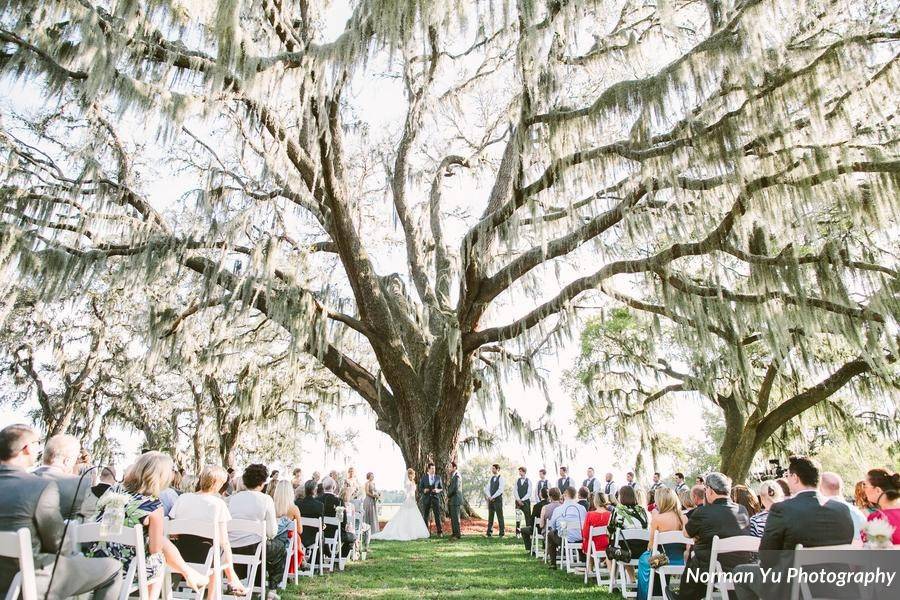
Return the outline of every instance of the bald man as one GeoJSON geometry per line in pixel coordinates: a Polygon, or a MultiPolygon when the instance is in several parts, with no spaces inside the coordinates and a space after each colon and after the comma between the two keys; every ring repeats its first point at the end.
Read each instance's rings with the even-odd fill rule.
{"type": "Polygon", "coordinates": [[[823,472],[820,479],[819,490],[824,500],[833,500],[847,506],[850,511],[851,518],[854,526],[854,540],[861,540],[861,529],[867,520],[861,511],[854,505],[846,501],[843,492],[843,480],[837,473],[831,472],[823,472]]]}

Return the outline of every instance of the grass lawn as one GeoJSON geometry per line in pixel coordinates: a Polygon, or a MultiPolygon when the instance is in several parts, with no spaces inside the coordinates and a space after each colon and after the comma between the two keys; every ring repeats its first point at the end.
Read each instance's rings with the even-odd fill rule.
{"type": "Polygon", "coordinates": [[[344,572],[302,579],[299,586],[289,586],[282,598],[318,598],[322,599],[373,598],[388,600],[435,598],[557,599],[561,597],[604,599],[621,598],[601,592],[595,584],[583,585],[583,577],[550,570],[544,563],[527,555],[521,542],[510,535],[504,540],[469,535],[456,542],[446,538],[404,542],[372,541],[367,561],[348,564],[344,572]]]}

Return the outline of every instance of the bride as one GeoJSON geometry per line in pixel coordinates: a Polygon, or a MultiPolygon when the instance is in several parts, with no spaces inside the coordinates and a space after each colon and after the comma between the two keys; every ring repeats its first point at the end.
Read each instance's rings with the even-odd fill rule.
{"type": "Polygon", "coordinates": [[[410,467],[407,471],[407,480],[405,486],[406,497],[403,504],[394,516],[379,533],[372,535],[372,539],[406,541],[427,538],[431,535],[417,505],[415,497],[416,493],[415,472],[410,467]]]}

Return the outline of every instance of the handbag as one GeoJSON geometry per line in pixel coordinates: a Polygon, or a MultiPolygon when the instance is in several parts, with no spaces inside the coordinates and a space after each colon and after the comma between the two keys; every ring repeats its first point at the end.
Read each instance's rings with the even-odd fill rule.
{"type": "Polygon", "coordinates": [[[649,564],[651,568],[656,569],[665,566],[669,564],[669,557],[664,553],[660,552],[660,553],[655,554],[649,558],[649,564]]]}
{"type": "Polygon", "coordinates": [[[620,562],[630,562],[632,558],[630,548],[625,544],[621,546],[608,545],[606,549],[606,555],[608,560],[620,562]]]}

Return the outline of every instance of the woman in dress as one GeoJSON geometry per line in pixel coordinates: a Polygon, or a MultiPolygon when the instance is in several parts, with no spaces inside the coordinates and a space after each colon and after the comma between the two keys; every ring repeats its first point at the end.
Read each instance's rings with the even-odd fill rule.
{"type": "MultiPolygon", "coordinates": [[[[616,540],[616,535],[619,530],[630,529],[648,529],[649,519],[645,508],[637,503],[637,499],[634,488],[624,485],[619,491],[619,500],[614,509],[608,528],[610,543],[616,540]]],[[[647,550],[647,542],[640,540],[619,540],[618,547],[628,546],[632,557],[639,556],[647,550]]],[[[633,577],[633,567],[626,566],[627,573],[633,577]]]]}
{"type": "Polygon", "coordinates": [[[378,533],[380,531],[377,511],[378,493],[374,483],[374,473],[370,472],[366,474],[364,509],[364,521],[370,526],[370,530],[372,534],[378,533]]]}
{"type": "Polygon", "coordinates": [[[867,516],[868,521],[883,520],[893,526],[893,533],[891,541],[894,544],[900,544],[900,473],[893,473],[883,468],[878,468],[868,471],[865,483],[865,488],[867,499],[876,509],[867,516]]]}
{"type": "MultiPolygon", "coordinates": [[[[687,520],[683,513],[677,494],[672,490],[666,487],[660,487],[654,492],[658,511],[652,515],[648,544],[648,548],[639,558],[637,574],[637,600],[647,600],[650,580],[650,559],[655,537],[657,533],[672,531],[682,531],[687,520]]],[[[661,549],[666,555],[670,565],[684,565],[685,544],[672,543],[663,545],[661,549]]]]}
{"type": "Polygon", "coordinates": [[[411,468],[407,470],[407,480],[405,484],[406,497],[403,504],[394,516],[378,534],[373,535],[371,539],[408,541],[418,539],[427,539],[430,534],[416,501],[416,491],[415,472],[411,468]]]}
{"type": "MultiPolygon", "coordinates": [[[[294,503],[295,492],[292,483],[285,479],[280,479],[276,485],[273,496],[277,522],[277,531],[275,539],[281,541],[286,548],[290,546],[289,532],[290,524],[294,522],[295,530],[294,536],[300,536],[303,530],[300,510],[294,503]]],[[[303,549],[302,544],[297,544],[296,549],[295,564],[303,564],[303,549]]],[[[291,562],[292,557],[286,559],[291,562]]]]}
{"type": "MultiPolygon", "coordinates": [[[[608,499],[604,493],[599,492],[594,495],[595,510],[588,512],[585,519],[582,529],[582,552],[588,555],[589,544],[593,543],[596,551],[600,552],[602,556],[609,544],[609,537],[606,528],[608,527],[612,514],[607,508],[608,499]],[[589,535],[591,527],[601,527],[603,532],[590,539],[589,535]]],[[[589,571],[593,571],[592,561],[589,559],[587,567],[589,571]]],[[[607,569],[609,566],[609,561],[604,559],[607,569]]]]}
{"type": "MultiPolygon", "coordinates": [[[[130,497],[124,508],[124,527],[133,527],[140,523],[145,531],[146,572],[148,580],[156,580],[149,586],[148,597],[154,600],[159,597],[162,584],[161,572],[166,564],[175,572],[182,574],[188,586],[195,590],[208,585],[209,579],[186,564],[180,553],[164,533],[164,515],[159,493],[169,485],[173,471],[173,464],[170,457],[160,452],[152,451],[142,454],[127,472],[122,485],[109,488],[99,502],[103,507],[98,514],[97,521],[102,521],[106,508],[113,505],[103,503],[115,494],[122,494],[130,497]]],[[[110,542],[102,541],[93,544],[87,551],[88,556],[116,558],[122,564],[123,573],[127,571],[136,554],[133,548],[110,542]]]]}

